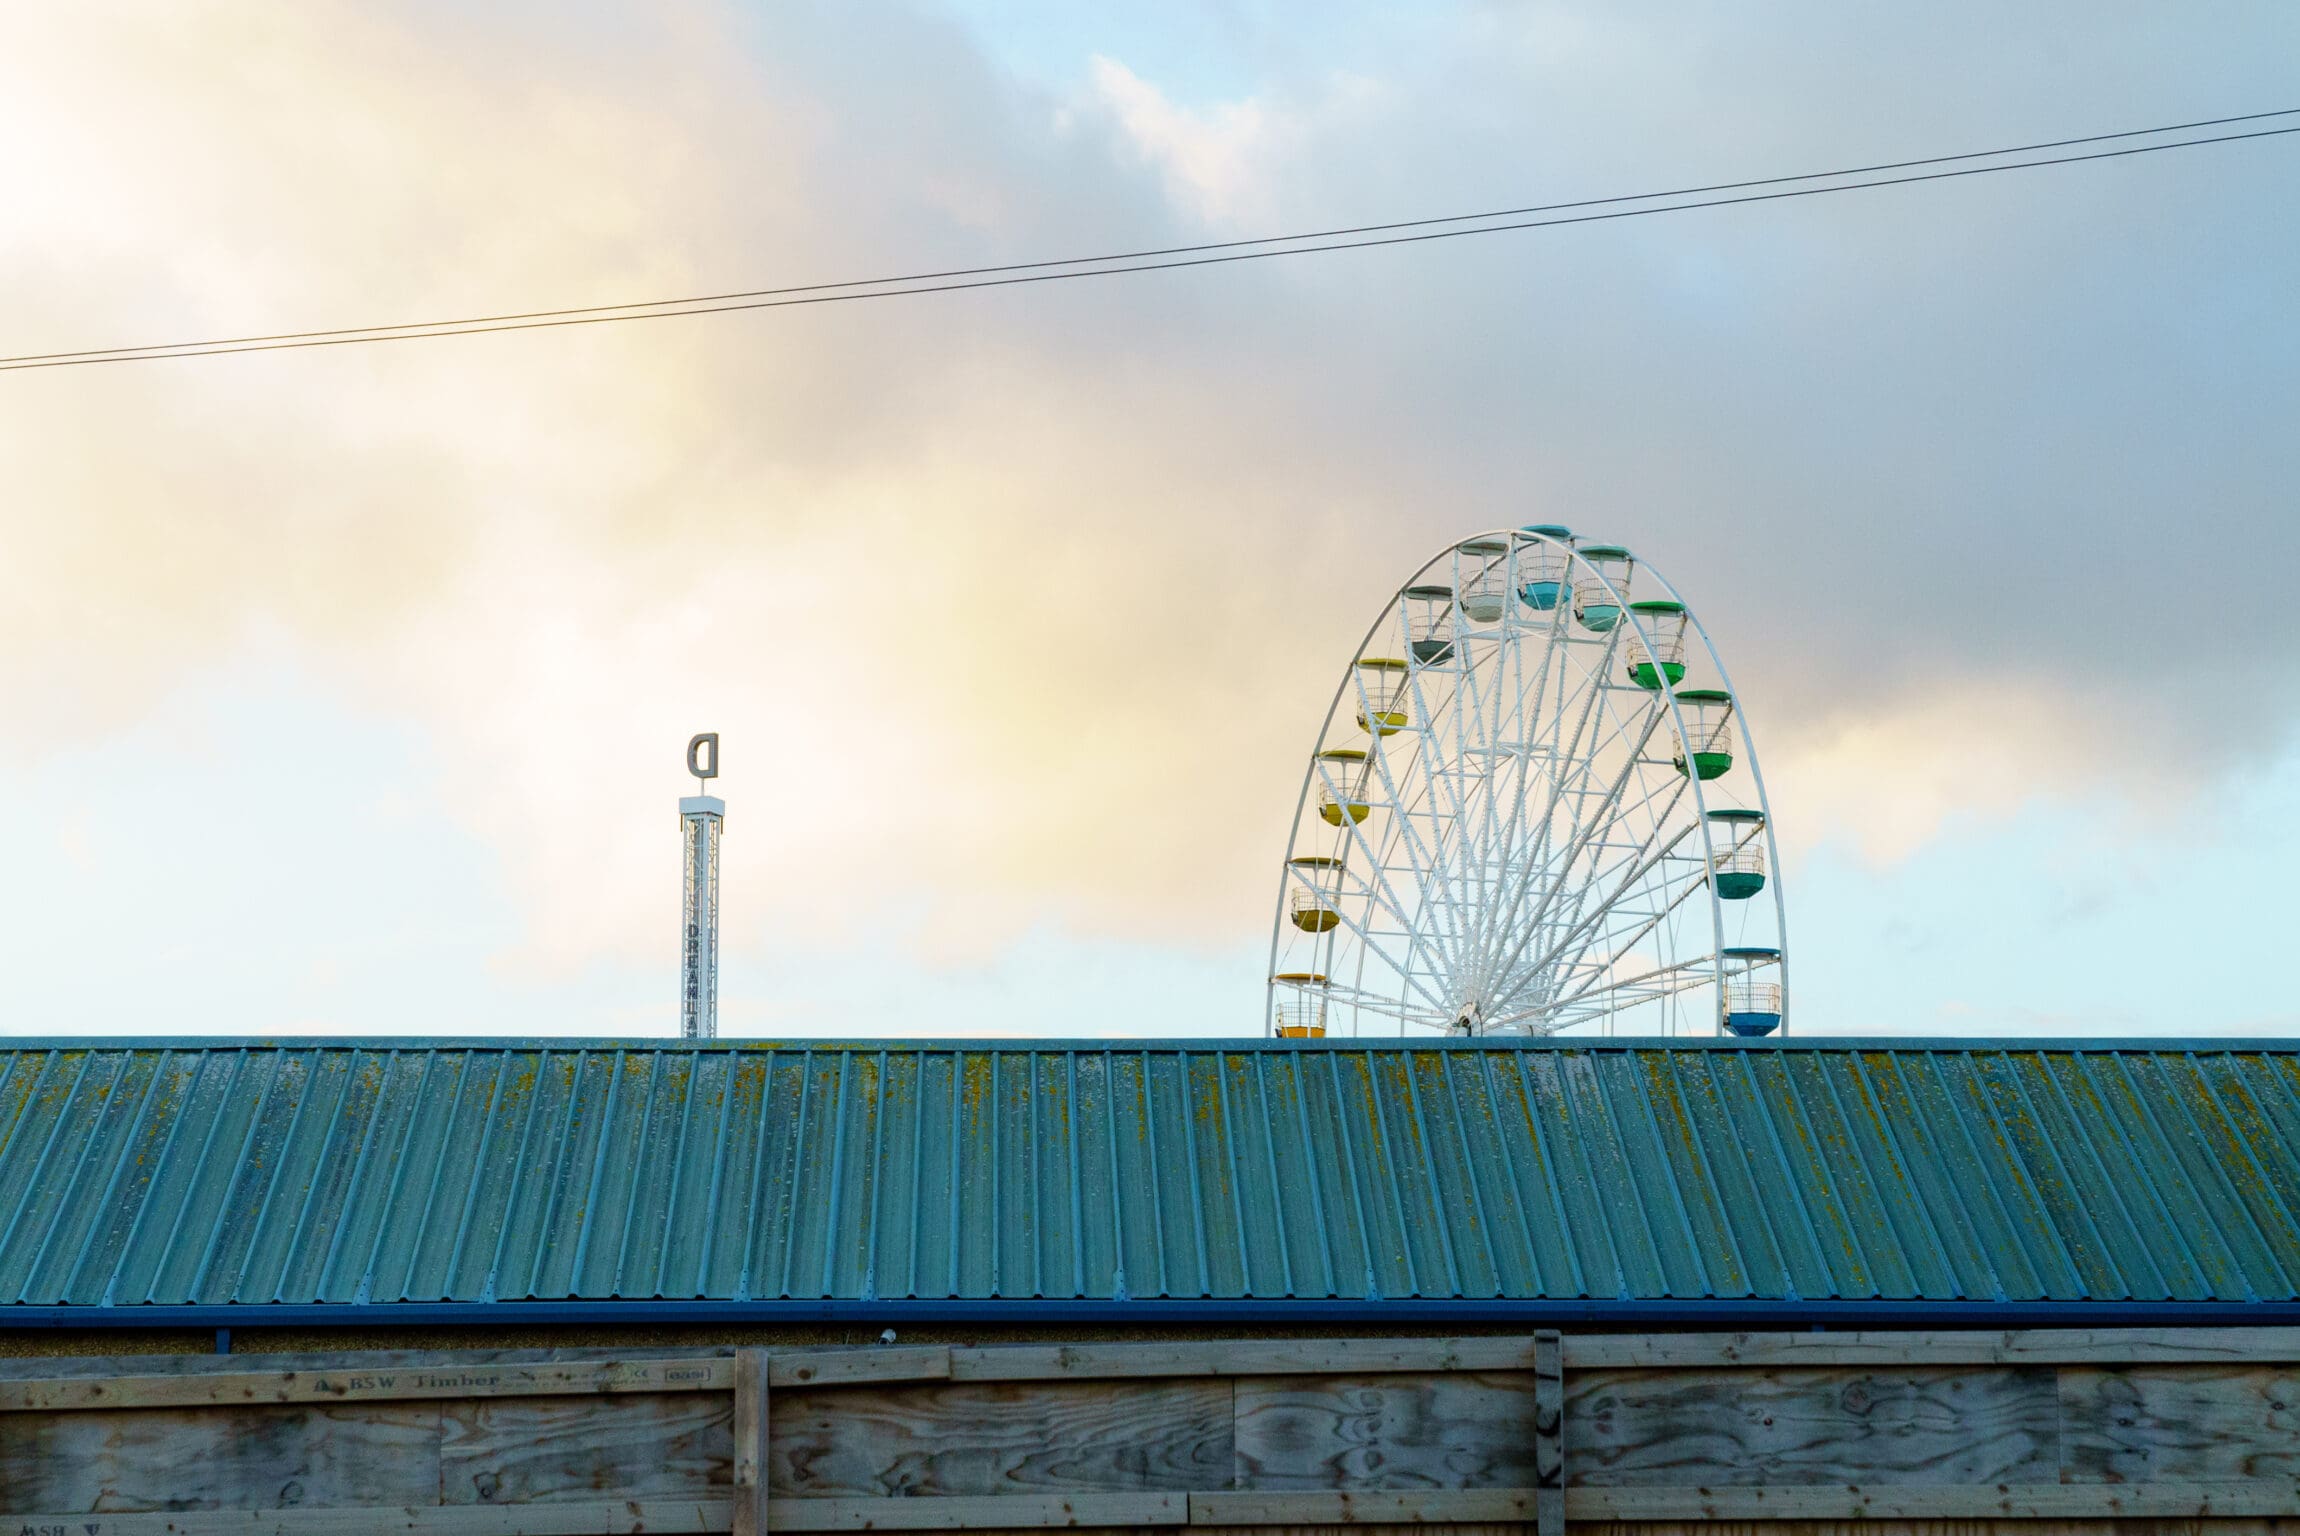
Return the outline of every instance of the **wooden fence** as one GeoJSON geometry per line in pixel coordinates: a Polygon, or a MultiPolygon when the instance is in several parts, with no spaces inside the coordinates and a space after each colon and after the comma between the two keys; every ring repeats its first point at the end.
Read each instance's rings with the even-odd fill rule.
{"type": "Polygon", "coordinates": [[[1623,1536],[1752,1523],[1887,1530],[2020,1522],[2026,1531],[2205,1522],[2265,1530],[2300,1513],[2300,1329],[1996,1333],[1586,1336],[1224,1341],[627,1354],[525,1351],[9,1362],[0,1377],[0,1536],[292,1536],[360,1532],[565,1536],[590,1532],[1026,1530],[1184,1526],[1239,1535],[1443,1524],[1466,1536],[1602,1525],[1623,1536]]]}

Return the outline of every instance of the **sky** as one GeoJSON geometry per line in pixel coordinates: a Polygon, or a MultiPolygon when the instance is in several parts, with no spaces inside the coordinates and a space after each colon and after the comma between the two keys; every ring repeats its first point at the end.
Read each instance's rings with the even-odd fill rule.
{"type": "MultiPolygon", "coordinates": [[[[1802,1033],[2199,1036],[2292,1031],[2290,871],[2300,862],[2300,610],[2288,597],[2300,544],[2300,137],[1959,182],[1107,281],[369,347],[9,373],[0,406],[0,1031],[21,1034],[673,1034],[680,794],[688,735],[721,732],[727,817],[722,1031],[735,1036],[1258,1034],[1266,943],[1294,794],[1336,676],[1385,596],[1432,551],[1476,530],[1552,521],[1635,547],[1690,597],[1728,662],[1762,756],[1781,844],[1802,1033]]],[[[24,8],[0,37],[0,347],[7,354],[621,301],[1258,235],[1938,154],[2300,105],[2300,11],[2282,3],[1829,5],[683,4],[220,4],[24,8]]]]}

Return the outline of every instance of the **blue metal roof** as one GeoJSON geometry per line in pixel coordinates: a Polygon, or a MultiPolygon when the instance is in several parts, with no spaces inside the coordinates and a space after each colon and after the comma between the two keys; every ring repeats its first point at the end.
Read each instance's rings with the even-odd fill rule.
{"type": "Polygon", "coordinates": [[[2280,1044],[1840,1042],[765,1042],[52,1040],[0,1046],[0,1320],[230,1306],[251,1324],[292,1307],[631,1301],[951,1303],[1243,1301],[1645,1304],[2290,1303],[2300,1298],[2300,1049],[2280,1044]]]}

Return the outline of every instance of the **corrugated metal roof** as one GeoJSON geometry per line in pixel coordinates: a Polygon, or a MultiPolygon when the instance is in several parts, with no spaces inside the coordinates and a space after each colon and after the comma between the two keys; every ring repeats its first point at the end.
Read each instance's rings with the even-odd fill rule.
{"type": "Polygon", "coordinates": [[[2248,1042],[2199,1045],[1545,1042],[1132,1044],[45,1041],[0,1050],[0,1301],[18,1306],[462,1302],[557,1298],[1456,1298],[2290,1301],[2300,1274],[2300,1050],[2248,1042]]]}

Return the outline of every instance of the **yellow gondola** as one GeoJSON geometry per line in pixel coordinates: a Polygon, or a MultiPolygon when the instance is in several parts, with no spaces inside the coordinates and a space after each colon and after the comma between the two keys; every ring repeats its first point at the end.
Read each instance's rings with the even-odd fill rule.
{"type": "Polygon", "coordinates": [[[1327,993],[1328,979],[1324,974],[1309,972],[1278,973],[1272,979],[1278,986],[1274,1011],[1275,1034],[1281,1038],[1322,1038],[1326,1032],[1327,993]]]}
{"type": "Polygon", "coordinates": [[[1408,663],[1398,658],[1364,658],[1356,663],[1359,708],[1356,717],[1360,729],[1384,738],[1404,729],[1410,723],[1404,700],[1408,663]]]}
{"type": "Polygon", "coordinates": [[[1343,859],[1313,855],[1296,857],[1288,861],[1291,877],[1290,918],[1296,927],[1308,933],[1325,933],[1338,926],[1340,919],[1339,904],[1343,859]]]}
{"type": "Polygon", "coordinates": [[[1318,813],[1330,826],[1340,827],[1347,821],[1353,824],[1364,823],[1371,809],[1366,793],[1369,755],[1358,749],[1331,749],[1318,754],[1318,813]]]}

